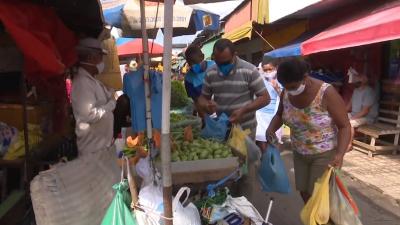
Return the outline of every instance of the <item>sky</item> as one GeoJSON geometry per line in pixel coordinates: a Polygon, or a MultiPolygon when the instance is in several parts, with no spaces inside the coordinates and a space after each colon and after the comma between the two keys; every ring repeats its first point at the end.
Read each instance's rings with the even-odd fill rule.
{"type": "MultiPolygon", "coordinates": [[[[201,4],[191,5],[192,8],[206,11],[219,15],[221,19],[230,14],[238,5],[244,1],[245,0],[232,0],[234,1],[219,2],[215,3],[201,4]]],[[[190,44],[195,38],[197,34],[193,35],[188,35],[176,37],[173,38],[173,44],[190,44]]],[[[163,44],[163,35],[161,31],[159,31],[155,40],[156,43],[163,44]]],[[[182,3],[182,1],[180,0],[176,0],[176,4],[182,3]]]]}

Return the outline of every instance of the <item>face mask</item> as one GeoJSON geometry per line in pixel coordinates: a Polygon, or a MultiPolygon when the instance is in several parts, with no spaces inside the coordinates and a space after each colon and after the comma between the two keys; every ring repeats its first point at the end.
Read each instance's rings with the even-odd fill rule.
{"type": "Polygon", "coordinates": [[[273,71],[271,72],[265,72],[264,75],[266,79],[275,79],[277,74],[277,71],[273,71]]]}
{"type": "Polygon", "coordinates": [[[191,70],[195,73],[197,74],[203,72],[201,66],[201,64],[195,64],[191,66],[191,70]]]}
{"type": "Polygon", "coordinates": [[[294,96],[295,96],[299,95],[303,93],[305,89],[305,84],[301,84],[296,90],[288,90],[288,94],[294,96]]]}
{"type": "Polygon", "coordinates": [[[104,62],[102,62],[96,65],[96,64],[89,63],[85,62],[81,62],[80,64],[85,65],[89,65],[97,68],[98,72],[98,74],[101,74],[104,70],[105,66],[104,62]]]}
{"type": "Polygon", "coordinates": [[[102,60],[102,62],[96,65],[96,67],[98,71],[99,75],[100,74],[104,71],[105,67],[105,64],[102,60]]]}
{"type": "Polygon", "coordinates": [[[234,64],[230,63],[224,64],[226,63],[218,65],[218,67],[221,72],[224,76],[228,76],[234,67],[234,64]]]}

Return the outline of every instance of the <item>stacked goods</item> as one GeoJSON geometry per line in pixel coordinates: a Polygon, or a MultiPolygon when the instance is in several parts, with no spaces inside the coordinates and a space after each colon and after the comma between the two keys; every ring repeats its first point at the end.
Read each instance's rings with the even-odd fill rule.
{"type": "Polygon", "coordinates": [[[172,113],[170,114],[171,128],[174,129],[189,126],[189,125],[195,127],[201,126],[201,119],[198,117],[194,117],[196,116],[182,114],[176,113],[172,113]]]}
{"type": "Polygon", "coordinates": [[[217,159],[231,157],[233,156],[231,150],[228,146],[218,142],[211,140],[204,139],[198,138],[200,132],[199,128],[192,129],[191,127],[187,127],[182,130],[177,130],[172,133],[173,142],[172,145],[173,149],[172,156],[172,162],[183,161],[188,161],[210,159],[217,159]]]}
{"type": "Polygon", "coordinates": [[[187,94],[184,86],[182,82],[180,81],[172,81],[171,84],[171,108],[175,109],[179,108],[183,108],[187,106],[190,102],[189,97],[188,99],[187,94]]]}

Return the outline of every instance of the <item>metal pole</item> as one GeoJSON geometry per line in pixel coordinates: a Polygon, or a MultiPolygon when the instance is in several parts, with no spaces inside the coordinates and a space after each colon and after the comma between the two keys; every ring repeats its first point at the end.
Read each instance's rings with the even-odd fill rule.
{"type": "Polygon", "coordinates": [[[23,113],[22,117],[23,121],[24,139],[25,148],[25,152],[24,173],[24,178],[25,186],[26,184],[28,188],[31,177],[30,172],[30,150],[29,141],[28,122],[27,101],[27,93],[26,80],[25,73],[22,73],[21,78],[21,97],[23,108],[23,113]]]}
{"type": "MultiPolygon", "coordinates": [[[[168,218],[172,218],[172,186],[171,165],[170,130],[170,108],[171,86],[171,69],[172,47],[173,19],[173,8],[174,0],[164,0],[164,39],[163,68],[163,84],[162,107],[162,117],[161,152],[162,169],[163,187],[164,211],[164,215],[168,218]]],[[[170,220],[165,220],[165,225],[172,225],[174,221],[170,220]]]]}
{"type": "Polygon", "coordinates": [[[142,37],[143,55],[144,77],[145,88],[146,108],[146,121],[147,133],[147,137],[151,145],[152,135],[152,131],[151,110],[151,102],[150,89],[149,68],[149,58],[148,37],[146,28],[145,11],[145,5],[144,0],[140,0],[141,25],[142,37]]]}

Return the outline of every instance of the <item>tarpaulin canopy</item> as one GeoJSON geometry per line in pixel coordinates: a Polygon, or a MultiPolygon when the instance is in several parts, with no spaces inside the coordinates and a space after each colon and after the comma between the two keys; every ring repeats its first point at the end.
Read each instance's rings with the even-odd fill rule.
{"type": "Polygon", "coordinates": [[[308,55],[314,53],[363,45],[392,40],[400,38],[400,1],[396,1],[380,7],[375,10],[368,12],[368,14],[361,15],[350,21],[334,27],[325,31],[306,41],[301,46],[303,55],[308,55]]]}
{"type": "MultiPolygon", "coordinates": [[[[143,44],[142,39],[138,38],[118,38],[116,41],[117,46],[118,56],[126,57],[131,56],[138,54],[142,54],[143,52],[143,44]]],[[[152,55],[161,55],[163,52],[163,46],[160,45],[156,43],[153,43],[153,41],[148,41],[149,50],[149,54],[152,55]]]]}
{"type": "MultiPolygon", "coordinates": [[[[129,1],[125,0],[101,0],[105,21],[112,26],[122,29],[124,37],[141,37],[140,5],[138,0],[133,0],[129,1]]],[[[219,16],[202,10],[196,10],[188,6],[176,4],[173,9],[174,10],[173,25],[174,30],[173,35],[178,36],[182,35],[193,34],[198,31],[205,30],[217,31],[219,28],[219,16]]],[[[146,27],[150,35],[151,36],[156,34],[159,28],[164,28],[164,4],[146,1],[145,3],[146,27]]]]}
{"type": "Polygon", "coordinates": [[[293,41],[288,43],[288,45],[281,47],[269,52],[265,53],[264,57],[281,58],[283,57],[298,56],[302,55],[301,48],[301,44],[305,41],[319,33],[319,31],[310,31],[304,33],[297,38],[293,41]]]}
{"type": "Polygon", "coordinates": [[[74,64],[77,60],[77,55],[75,49],[77,43],[77,39],[72,31],[68,29],[57,15],[53,8],[41,6],[32,3],[24,2],[4,1],[0,3],[0,21],[4,26],[7,32],[13,39],[16,45],[24,56],[24,71],[30,79],[34,76],[41,76],[45,78],[58,76],[64,73],[66,69],[74,64]]]}

